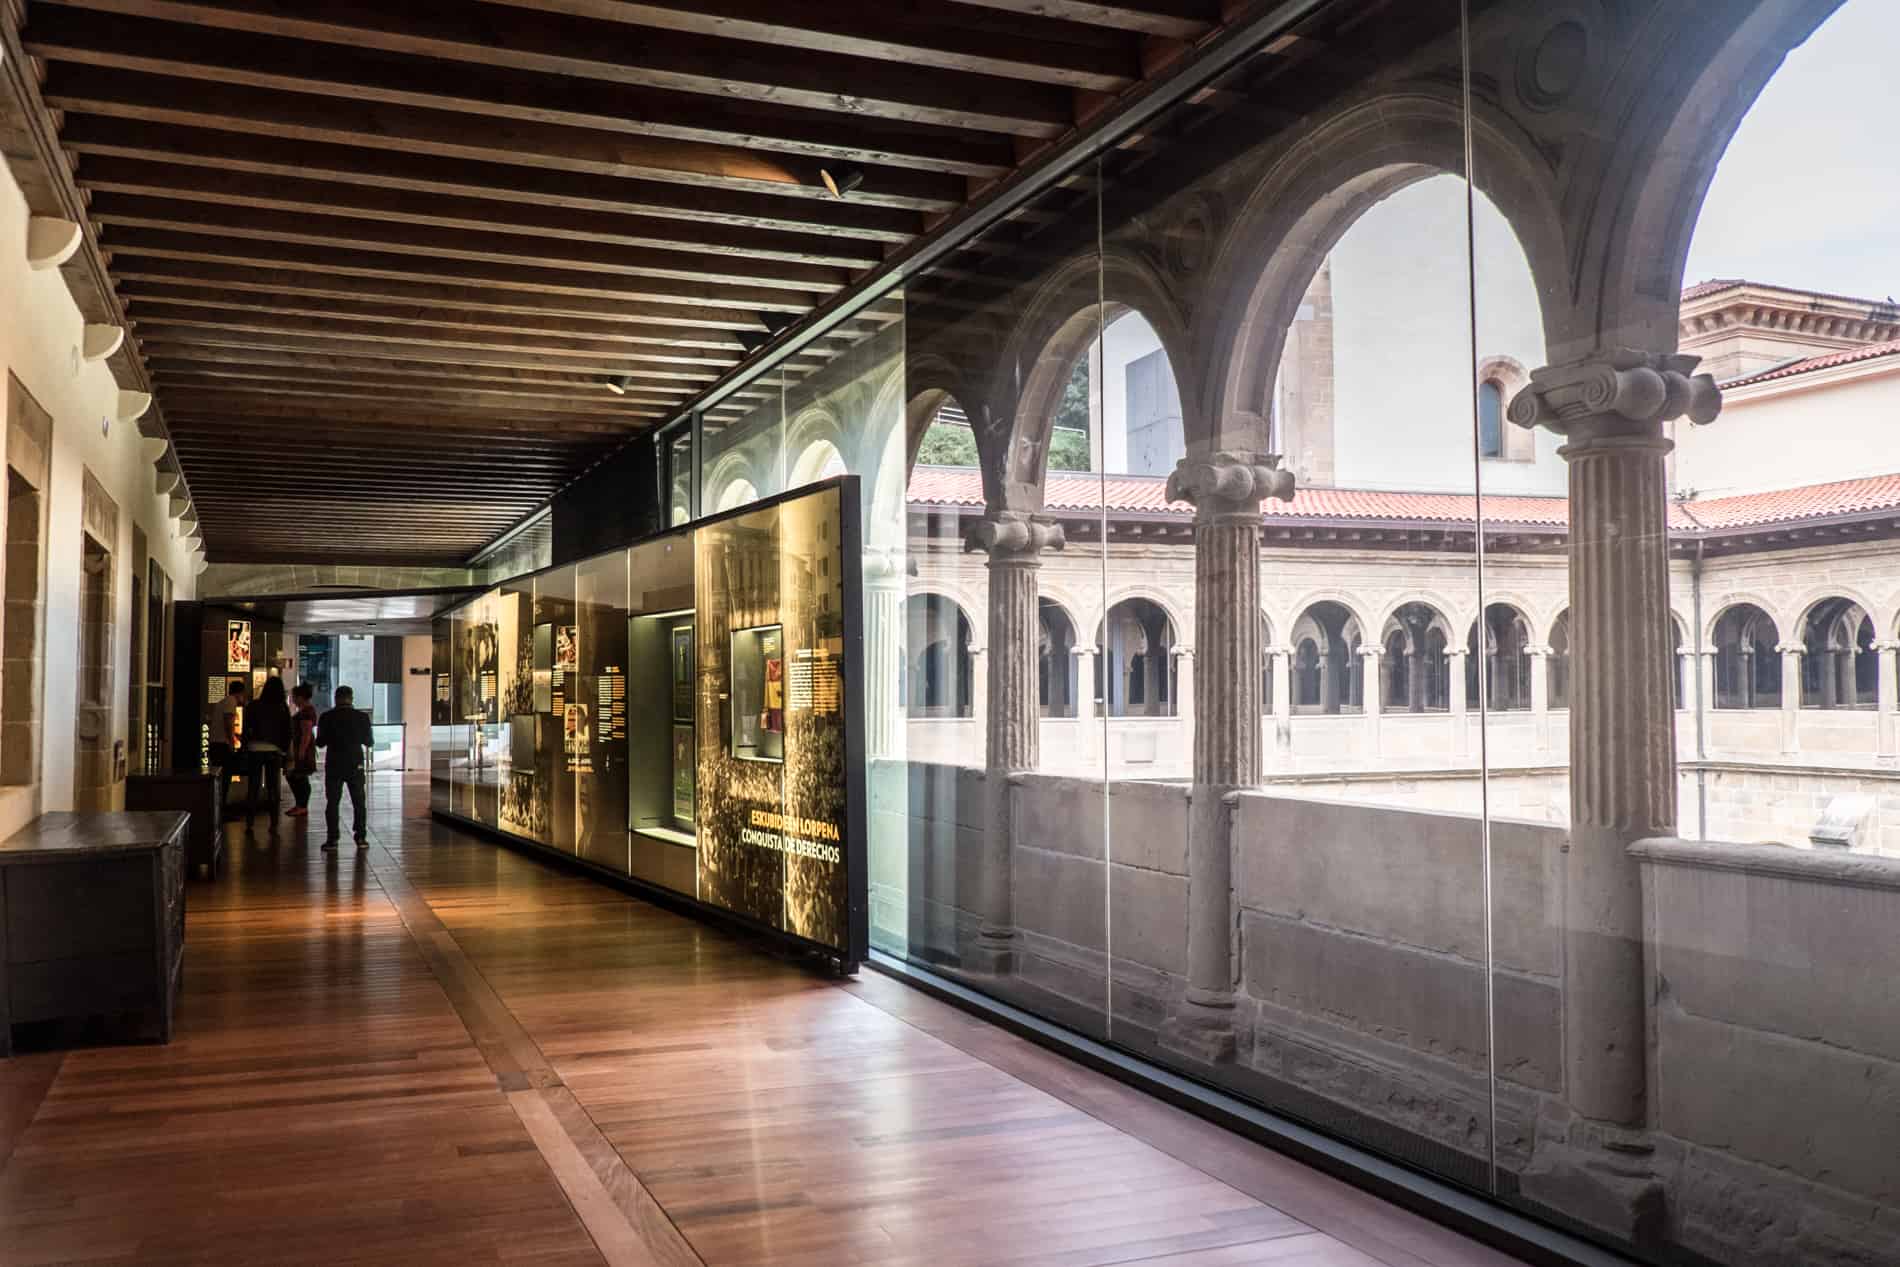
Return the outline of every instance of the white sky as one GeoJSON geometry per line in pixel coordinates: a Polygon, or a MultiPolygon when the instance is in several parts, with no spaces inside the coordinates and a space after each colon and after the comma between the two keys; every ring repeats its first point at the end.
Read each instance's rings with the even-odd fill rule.
{"type": "Polygon", "coordinates": [[[1745,118],[1714,177],[1690,251],[1684,286],[1716,277],[1733,277],[1877,300],[1900,293],[1900,140],[1893,129],[1900,114],[1900,0],[1850,0],[1803,45],[1792,52],[1745,118]]]}

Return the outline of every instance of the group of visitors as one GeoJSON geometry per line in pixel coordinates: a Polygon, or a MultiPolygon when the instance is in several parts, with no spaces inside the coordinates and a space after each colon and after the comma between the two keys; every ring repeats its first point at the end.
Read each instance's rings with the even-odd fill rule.
{"type": "Polygon", "coordinates": [[[339,847],[341,795],[347,788],[352,802],[354,838],[358,848],[366,847],[365,756],[373,744],[369,714],[354,708],[352,687],[337,687],[332,708],[319,716],[314,706],[314,689],[303,682],[286,693],[282,678],[272,676],[248,704],[249,687],[242,679],[232,679],[217,710],[211,762],[222,767],[226,776],[248,774],[244,819],[247,834],[260,804],[267,812],[273,833],[280,822],[279,771],[292,790],[291,817],[307,817],[312,777],[318,770],[317,752],[324,749],[326,851],[339,847]]]}

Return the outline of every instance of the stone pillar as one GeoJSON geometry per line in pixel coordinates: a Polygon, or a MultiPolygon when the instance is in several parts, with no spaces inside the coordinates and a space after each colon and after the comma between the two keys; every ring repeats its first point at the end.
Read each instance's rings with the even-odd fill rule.
{"type": "Polygon", "coordinates": [[[978,675],[979,689],[988,686],[976,713],[984,720],[986,815],[980,882],[980,929],[964,967],[984,973],[1005,974],[1013,969],[1013,856],[1008,776],[1037,767],[1040,714],[1038,694],[1039,616],[1037,573],[1043,549],[1061,549],[1064,542],[1061,526],[1024,512],[1007,510],[990,512],[966,534],[965,551],[988,554],[988,673],[978,675]]]}
{"type": "Polygon", "coordinates": [[[874,761],[904,754],[904,702],[899,696],[898,684],[905,637],[905,581],[902,549],[873,547],[865,549],[862,560],[863,589],[865,713],[865,755],[874,761]]]}
{"type": "Polygon", "coordinates": [[[1895,723],[1897,708],[1896,667],[1896,652],[1900,650],[1900,641],[1888,640],[1875,640],[1871,647],[1877,658],[1877,752],[1882,755],[1895,755],[1900,739],[1895,733],[1895,723]]]}
{"type": "MultiPolygon", "coordinates": [[[[1686,414],[1696,424],[1710,423],[1720,410],[1720,394],[1709,375],[1691,375],[1698,358],[1609,348],[1566,364],[1538,369],[1509,407],[1515,425],[1549,427],[1567,440],[1559,452],[1569,465],[1571,827],[1562,868],[1563,919],[1564,1083],[1566,1100],[1580,1117],[1612,1127],[1641,1127],[1646,1122],[1646,1038],[1641,875],[1626,849],[1637,838],[1674,835],[1678,817],[1669,595],[1665,422],[1686,414]]],[[[1659,1189],[1647,1179],[1633,1199],[1646,1199],[1659,1189]]]]}
{"type": "Polygon", "coordinates": [[[1094,668],[1096,649],[1092,646],[1076,645],[1070,651],[1075,666],[1076,716],[1078,720],[1090,720],[1096,716],[1094,685],[1094,668]]]}
{"type": "Polygon", "coordinates": [[[1376,759],[1380,753],[1380,726],[1382,707],[1382,683],[1380,675],[1380,661],[1382,647],[1363,644],[1358,653],[1361,658],[1362,696],[1362,711],[1364,715],[1364,732],[1367,742],[1367,756],[1376,759]]]}
{"type": "Polygon", "coordinates": [[[1291,749],[1291,722],[1293,698],[1292,665],[1295,652],[1293,647],[1284,645],[1271,648],[1271,669],[1273,676],[1273,725],[1276,752],[1287,755],[1291,749]]]}
{"type": "Polygon", "coordinates": [[[1804,644],[1797,642],[1781,642],[1775,649],[1782,657],[1780,728],[1781,749],[1783,753],[1796,753],[1799,749],[1798,725],[1803,692],[1802,679],[1804,644]]]}
{"type": "Polygon", "coordinates": [[[1470,729],[1468,720],[1467,689],[1465,661],[1470,651],[1462,647],[1449,647],[1446,652],[1448,685],[1448,704],[1453,730],[1454,753],[1459,756],[1468,756],[1470,743],[1470,729]]]}
{"type": "Polygon", "coordinates": [[[1293,479],[1274,455],[1221,451],[1183,459],[1167,481],[1166,496],[1195,505],[1195,648],[1200,670],[1195,676],[1193,763],[1188,844],[1188,979],[1186,997],[1164,1027],[1162,1041],[1180,1054],[1208,1063],[1231,1058],[1235,1050],[1232,861],[1228,793],[1258,784],[1261,775],[1259,678],[1261,629],[1259,597],[1261,504],[1264,497],[1292,498],[1293,479]]]}
{"type": "Polygon", "coordinates": [[[1548,670],[1553,649],[1545,645],[1532,645],[1525,649],[1530,658],[1531,702],[1536,749],[1547,750],[1551,747],[1551,738],[1548,670]]]}

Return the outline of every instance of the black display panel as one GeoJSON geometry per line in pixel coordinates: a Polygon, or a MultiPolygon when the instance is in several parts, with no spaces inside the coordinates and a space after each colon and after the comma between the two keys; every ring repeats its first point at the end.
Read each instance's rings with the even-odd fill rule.
{"type": "Polygon", "coordinates": [[[858,499],[855,478],[847,476],[690,525],[619,550],[509,581],[438,619],[437,638],[449,648],[459,728],[446,736],[460,751],[438,765],[456,785],[446,813],[564,853],[597,871],[665,889],[856,965],[866,944],[861,704],[846,666],[856,664],[860,635],[858,499]]]}

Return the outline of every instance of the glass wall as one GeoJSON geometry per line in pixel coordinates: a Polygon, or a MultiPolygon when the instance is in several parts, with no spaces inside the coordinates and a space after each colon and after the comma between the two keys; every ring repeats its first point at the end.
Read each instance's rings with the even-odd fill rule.
{"type": "Polygon", "coordinates": [[[674,506],[724,507],[844,467],[864,477],[864,665],[874,946],[1499,1202],[1655,1262],[1900,1262],[1900,1047],[1892,927],[1900,915],[1899,444],[1884,422],[1900,404],[1900,203],[1870,123],[1895,102],[1876,58],[1900,37],[1891,8],[1874,0],[1598,7],[1426,0],[1359,21],[1363,5],[1325,4],[904,278],[892,292],[726,399],[661,451],[674,506]]]}

